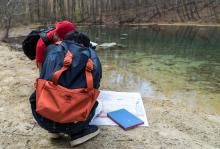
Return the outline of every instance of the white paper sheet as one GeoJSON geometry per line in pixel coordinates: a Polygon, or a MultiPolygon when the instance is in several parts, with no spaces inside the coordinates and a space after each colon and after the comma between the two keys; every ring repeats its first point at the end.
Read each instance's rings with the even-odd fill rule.
{"type": "Polygon", "coordinates": [[[91,122],[90,124],[97,125],[116,125],[112,120],[107,117],[107,113],[113,111],[123,108],[124,108],[130,112],[135,115],[139,118],[144,121],[144,124],[140,126],[148,126],[148,123],[146,114],[143,103],[140,93],[132,92],[125,92],[105,91],[101,91],[99,96],[98,98],[99,104],[96,110],[96,112],[95,116],[91,122]]]}

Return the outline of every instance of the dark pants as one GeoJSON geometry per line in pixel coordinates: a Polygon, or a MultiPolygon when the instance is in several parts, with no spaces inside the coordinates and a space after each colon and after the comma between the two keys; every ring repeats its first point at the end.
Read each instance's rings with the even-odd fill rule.
{"type": "Polygon", "coordinates": [[[89,123],[92,119],[95,113],[95,110],[98,104],[98,102],[96,102],[91,111],[86,121],[74,123],[67,123],[63,124],[55,122],[43,117],[36,112],[36,93],[34,92],[30,97],[30,101],[31,105],[32,113],[35,119],[40,126],[48,131],[52,133],[64,133],[69,135],[73,135],[79,133],[85,128],[89,125],[89,123]]]}

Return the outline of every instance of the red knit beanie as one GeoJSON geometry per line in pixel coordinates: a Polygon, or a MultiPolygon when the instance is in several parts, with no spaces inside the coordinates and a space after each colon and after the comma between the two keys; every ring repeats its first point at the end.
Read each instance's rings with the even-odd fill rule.
{"type": "Polygon", "coordinates": [[[76,29],[76,25],[68,21],[60,21],[62,22],[57,22],[55,26],[56,26],[56,27],[55,31],[61,39],[63,39],[67,33],[71,31],[75,31],[76,29]]]}

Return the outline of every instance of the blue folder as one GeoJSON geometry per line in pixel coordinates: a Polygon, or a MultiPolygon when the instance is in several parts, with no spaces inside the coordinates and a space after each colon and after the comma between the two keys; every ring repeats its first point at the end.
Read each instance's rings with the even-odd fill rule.
{"type": "Polygon", "coordinates": [[[107,116],[116,123],[122,128],[125,130],[127,130],[138,126],[139,125],[144,124],[144,121],[143,121],[136,116],[131,113],[125,109],[122,109],[118,110],[107,113],[107,116]]]}

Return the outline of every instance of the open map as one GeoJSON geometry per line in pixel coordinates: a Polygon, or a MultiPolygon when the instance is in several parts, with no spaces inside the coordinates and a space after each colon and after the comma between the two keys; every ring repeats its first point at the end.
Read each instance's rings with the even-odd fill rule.
{"type": "Polygon", "coordinates": [[[148,123],[145,110],[144,108],[142,99],[140,93],[132,92],[125,92],[105,91],[101,91],[99,96],[98,98],[99,104],[96,110],[96,115],[93,119],[90,124],[99,125],[116,125],[112,120],[107,117],[107,113],[113,111],[123,108],[124,108],[130,112],[135,115],[139,118],[144,121],[144,124],[140,126],[148,126],[148,123]]]}

